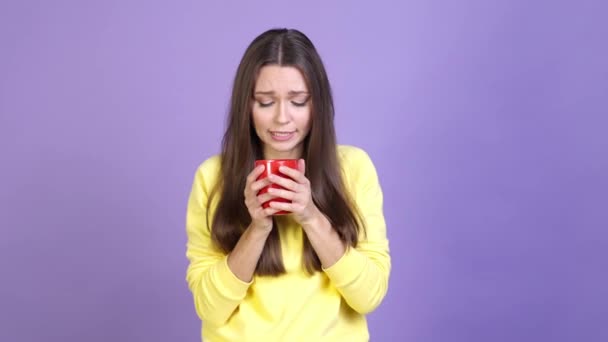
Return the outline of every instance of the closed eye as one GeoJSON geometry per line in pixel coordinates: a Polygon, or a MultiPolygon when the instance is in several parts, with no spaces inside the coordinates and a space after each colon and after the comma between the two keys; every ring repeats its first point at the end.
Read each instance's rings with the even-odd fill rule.
{"type": "MultiPolygon", "coordinates": [[[[294,106],[298,107],[302,107],[306,106],[309,100],[309,98],[308,98],[301,102],[295,101],[290,101],[294,106]]],[[[259,106],[259,107],[264,108],[272,106],[275,102],[273,101],[267,102],[257,101],[259,106]]]]}
{"type": "Polygon", "coordinates": [[[258,101],[259,106],[263,108],[268,107],[269,107],[275,103],[273,101],[265,103],[258,101]]]}
{"type": "Polygon", "coordinates": [[[295,106],[300,107],[306,106],[306,105],[308,102],[310,98],[311,97],[307,97],[304,101],[300,102],[291,100],[293,101],[290,102],[295,106]]]}

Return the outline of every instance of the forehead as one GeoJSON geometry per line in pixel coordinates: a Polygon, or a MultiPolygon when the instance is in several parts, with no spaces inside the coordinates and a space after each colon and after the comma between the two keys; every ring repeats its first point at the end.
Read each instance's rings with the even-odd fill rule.
{"type": "Polygon", "coordinates": [[[290,91],[308,91],[305,80],[301,72],[296,67],[288,66],[269,65],[261,68],[256,81],[255,87],[255,91],[273,91],[279,93],[286,93],[290,91]]]}

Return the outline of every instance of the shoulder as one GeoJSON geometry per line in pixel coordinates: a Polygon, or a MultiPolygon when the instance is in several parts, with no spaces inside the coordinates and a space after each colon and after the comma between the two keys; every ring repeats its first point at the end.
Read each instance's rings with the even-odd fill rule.
{"type": "Polygon", "coordinates": [[[350,145],[337,145],[338,158],[343,168],[352,169],[363,168],[367,168],[373,165],[372,161],[370,157],[366,151],[359,147],[354,146],[350,145]]]}
{"type": "Polygon", "coordinates": [[[368,153],[361,148],[355,146],[345,145],[339,145],[337,146],[339,160],[343,177],[347,186],[357,188],[364,185],[378,183],[377,172],[373,162],[368,153]]]}
{"type": "Polygon", "coordinates": [[[221,158],[219,154],[217,154],[208,158],[201,163],[198,167],[197,171],[206,175],[209,174],[213,174],[217,173],[220,169],[221,163],[221,158]]]}
{"type": "Polygon", "coordinates": [[[198,165],[195,178],[197,182],[207,191],[211,189],[214,185],[219,177],[220,170],[221,166],[221,157],[218,153],[208,158],[198,165]]]}
{"type": "Polygon", "coordinates": [[[342,146],[338,145],[338,150],[341,168],[343,183],[350,195],[357,205],[365,207],[370,207],[370,203],[375,203],[371,206],[378,204],[382,205],[382,189],[376,168],[369,155],[366,151],[358,147],[350,146],[342,146]]]}

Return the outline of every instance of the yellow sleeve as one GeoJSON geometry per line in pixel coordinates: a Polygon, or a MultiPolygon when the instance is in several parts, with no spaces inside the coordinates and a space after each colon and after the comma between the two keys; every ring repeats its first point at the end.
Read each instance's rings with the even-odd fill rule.
{"type": "Polygon", "coordinates": [[[362,314],[371,313],[381,302],[387,293],[391,262],[389,252],[389,245],[386,233],[386,226],[383,213],[383,196],[375,168],[369,156],[362,150],[356,149],[346,172],[356,172],[356,175],[350,175],[351,192],[367,228],[366,235],[361,235],[357,248],[348,248],[344,255],[333,265],[324,270],[334,285],[348,304],[356,311],[362,314]]]}
{"type": "Polygon", "coordinates": [[[207,224],[207,203],[209,192],[209,185],[205,181],[206,176],[210,179],[209,169],[213,169],[211,161],[207,160],[197,171],[193,183],[188,203],[186,221],[187,243],[187,250],[186,254],[190,264],[187,269],[186,279],[193,296],[196,311],[201,320],[218,325],[224,324],[244,298],[251,283],[244,282],[237,278],[229,268],[227,262],[227,255],[223,254],[213,243],[211,239],[210,228],[207,224]]]}

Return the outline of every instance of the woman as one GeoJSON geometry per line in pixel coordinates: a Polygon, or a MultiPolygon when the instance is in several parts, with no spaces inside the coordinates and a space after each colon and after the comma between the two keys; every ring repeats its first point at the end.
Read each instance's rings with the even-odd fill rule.
{"type": "Polygon", "coordinates": [[[369,337],[365,315],[377,307],[386,294],[390,270],[390,259],[382,207],[382,193],[374,166],[366,153],[357,147],[337,145],[334,127],[334,112],[330,86],[323,64],[311,41],[298,30],[268,30],[256,38],[246,50],[235,76],[227,128],[223,140],[221,153],[204,161],[196,172],[187,210],[188,260],[187,280],[194,299],[196,311],[202,321],[202,338],[206,341],[366,341],[369,337]],[[265,167],[253,168],[256,159],[299,159],[298,169],[280,169],[289,178],[273,177],[256,180],[265,167]],[[258,196],[259,190],[271,183],[281,185],[286,190],[273,190],[258,196]],[[291,203],[272,202],[265,210],[260,204],[277,197],[288,199],[291,203]],[[290,211],[289,215],[272,215],[281,210],[290,211]]]}

